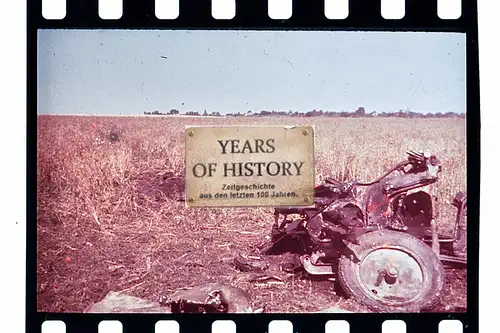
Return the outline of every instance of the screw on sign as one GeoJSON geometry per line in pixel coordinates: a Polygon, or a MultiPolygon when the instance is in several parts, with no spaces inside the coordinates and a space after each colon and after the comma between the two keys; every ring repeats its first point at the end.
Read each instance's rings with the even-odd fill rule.
{"type": "Polygon", "coordinates": [[[314,138],[312,126],[202,126],[186,129],[185,159],[186,163],[186,196],[194,199],[191,206],[259,206],[290,205],[305,206],[313,202],[314,188],[314,138]],[[241,190],[232,189],[233,184],[245,188],[241,190]],[[262,185],[268,185],[273,188],[261,189],[262,185]],[[310,200],[304,200],[307,195],[310,200]]]}

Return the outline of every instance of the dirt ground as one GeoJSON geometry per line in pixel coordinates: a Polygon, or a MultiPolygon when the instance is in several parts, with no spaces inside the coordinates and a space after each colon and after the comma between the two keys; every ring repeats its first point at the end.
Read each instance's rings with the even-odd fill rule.
{"type": "MultiPolygon", "coordinates": [[[[82,312],[89,304],[99,301],[110,291],[119,291],[135,296],[155,301],[162,295],[170,294],[179,288],[212,282],[225,282],[248,290],[257,307],[265,306],[266,312],[301,312],[318,311],[326,307],[336,306],[350,311],[363,312],[368,311],[354,300],[344,298],[335,283],[299,276],[290,277],[279,269],[281,263],[289,262],[291,258],[288,254],[268,258],[271,265],[267,272],[289,280],[285,284],[262,287],[254,286],[249,281],[256,273],[241,272],[231,264],[236,251],[252,251],[246,244],[258,243],[265,235],[266,227],[252,228],[239,219],[236,212],[234,229],[223,231],[213,222],[197,228],[192,223],[172,218],[163,225],[123,228],[119,230],[74,229],[51,227],[39,228],[40,246],[48,250],[39,254],[39,272],[38,311],[61,312],[82,312]],[[172,231],[172,223],[177,225],[172,231]]],[[[459,308],[466,309],[466,271],[461,269],[449,269],[447,273],[446,293],[436,311],[455,311],[459,308]]],[[[212,214],[206,214],[209,221],[212,214]]]]}
{"type": "MultiPolygon", "coordinates": [[[[182,124],[154,125],[150,119],[120,120],[120,141],[114,143],[106,142],[106,135],[112,127],[109,120],[58,118],[39,118],[38,157],[38,222],[37,303],[38,311],[57,312],[81,312],[89,305],[99,301],[112,290],[155,301],[161,296],[173,293],[176,289],[211,282],[224,282],[240,287],[249,292],[257,308],[265,305],[265,312],[311,312],[334,306],[357,312],[367,311],[353,299],[345,299],[335,283],[302,276],[288,276],[280,270],[280,264],[291,260],[288,255],[267,258],[272,263],[267,273],[282,277],[287,283],[263,287],[248,282],[256,274],[238,271],[231,263],[237,252],[248,253],[269,236],[273,221],[272,208],[210,208],[188,209],[179,201],[184,187],[183,178],[182,124]],[[96,133],[102,133],[98,143],[94,140],[96,133]]],[[[419,128],[401,123],[409,129],[406,136],[396,140],[391,155],[377,162],[377,169],[398,161],[406,149],[416,145],[441,147],[443,142],[449,143],[441,153],[447,157],[448,167],[444,182],[447,197],[466,182],[462,170],[464,136],[460,124],[421,123],[426,126],[419,128]],[[414,142],[407,141],[415,127],[414,142]],[[442,133],[434,137],[431,133],[442,133]]],[[[452,269],[447,271],[446,293],[436,311],[466,311],[466,270],[452,269]]],[[[346,142],[350,137],[357,138],[367,131],[365,122],[351,122],[345,130],[350,136],[346,139],[318,123],[318,138],[326,137],[334,143],[343,140],[346,147],[359,147],[359,141],[346,142]]],[[[361,179],[370,179],[358,170],[374,175],[381,174],[379,169],[367,170],[360,167],[372,158],[369,151],[373,137],[366,142],[367,153],[357,152],[357,161],[345,167],[349,175],[361,175],[361,179]]],[[[342,157],[349,153],[326,154],[322,149],[318,155],[319,164],[338,171],[342,157]]],[[[369,122],[370,132],[388,138],[391,129],[382,123],[369,122]]],[[[318,147],[326,146],[319,139],[318,147]]]]}
{"type": "MultiPolygon", "coordinates": [[[[353,299],[346,299],[335,282],[306,276],[300,273],[293,275],[283,272],[280,268],[280,264],[292,262],[292,254],[265,257],[271,266],[264,273],[281,277],[286,283],[260,286],[249,281],[260,273],[243,272],[234,267],[233,260],[237,253],[252,253],[269,235],[272,216],[270,209],[265,216],[263,210],[255,209],[256,215],[251,219],[243,219],[240,215],[248,216],[248,212],[241,209],[200,209],[189,210],[190,219],[181,218],[184,214],[172,214],[157,223],[148,223],[137,216],[129,226],[125,221],[113,228],[73,228],[59,224],[47,224],[38,228],[40,250],[38,264],[38,310],[53,312],[82,312],[89,304],[99,301],[110,291],[119,291],[135,296],[155,301],[161,296],[173,293],[176,289],[211,282],[223,282],[240,287],[249,292],[256,308],[264,306],[266,312],[311,312],[334,306],[356,312],[369,311],[353,299]],[[218,218],[232,216],[231,220],[218,218]]],[[[466,307],[466,271],[462,269],[447,269],[446,294],[434,312],[464,311],[466,307]]],[[[172,187],[164,186],[162,199],[157,204],[169,205],[172,212],[186,211],[184,203],[171,200],[165,195],[178,192],[180,186],[174,182],[172,187]]],[[[145,200],[154,193],[144,191],[145,200]]]]}

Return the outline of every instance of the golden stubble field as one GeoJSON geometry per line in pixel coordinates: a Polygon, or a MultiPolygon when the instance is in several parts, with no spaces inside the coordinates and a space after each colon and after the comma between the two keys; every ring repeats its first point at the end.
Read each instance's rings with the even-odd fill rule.
{"type": "MultiPolygon", "coordinates": [[[[121,291],[136,296],[154,300],[179,288],[214,281],[229,283],[247,290],[257,305],[266,305],[267,312],[309,312],[336,305],[352,311],[367,311],[354,300],[344,298],[333,292],[331,283],[327,281],[313,281],[307,278],[293,278],[285,284],[262,288],[251,285],[248,281],[250,275],[236,270],[229,263],[238,251],[247,252],[269,235],[273,219],[271,208],[208,208],[186,209],[184,202],[178,201],[184,188],[184,125],[236,125],[241,124],[314,125],[315,131],[316,180],[329,175],[341,180],[352,178],[371,181],[392,165],[405,159],[405,150],[425,149],[435,153],[443,163],[442,179],[439,186],[440,232],[451,231],[455,209],[447,203],[458,190],[466,190],[466,136],[464,119],[292,118],[96,117],[70,116],[39,116],[37,151],[37,208],[38,260],[37,264],[38,310],[53,312],[80,312],[91,303],[99,301],[110,291],[121,291]]],[[[466,276],[463,271],[451,270],[448,274],[447,291],[442,304],[443,312],[450,307],[466,307],[466,276]]]]}

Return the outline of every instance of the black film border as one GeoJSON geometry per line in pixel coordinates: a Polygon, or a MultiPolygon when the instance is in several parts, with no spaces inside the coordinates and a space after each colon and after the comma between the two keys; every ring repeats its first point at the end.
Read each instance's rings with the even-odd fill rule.
{"type": "Polygon", "coordinates": [[[64,320],[68,333],[85,332],[97,332],[97,326],[101,320],[121,320],[125,332],[154,332],[154,326],[158,320],[176,320],[180,325],[181,332],[193,332],[202,329],[208,332],[214,320],[232,319],[237,324],[237,332],[267,332],[269,323],[273,320],[289,320],[293,323],[295,332],[324,332],[326,321],[331,320],[348,320],[352,332],[380,332],[383,321],[390,319],[400,319],[406,321],[408,333],[424,332],[437,333],[439,321],[447,319],[457,319],[461,321],[465,332],[478,332],[479,192],[480,140],[477,8],[477,0],[462,0],[462,16],[455,20],[442,20],[437,15],[437,0],[406,0],[406,14],[401,20],[386,20],[381,15],[380,1],[349,0],[349,17],[342,20],[329,20],[324,16],[324,1],[293,1],[293,14],[289,20],[273,20],[268,17],[267,0],[236,0],[236,16],[230,20],[216,20],[211,16],[211,0],[180,0],[179,17],[173,20],[158,20],[154,14],[154,0],[142,1],[123,0],[123,17],[117,20],[103,20],[98,17],[98,0],[66,0],[67,14],[63,20],[45,20],[42,15],[42,0],[28,1],[27,23],[28,27],[27,128],[27,191],[27,243],[26,326],[27,332],[41,332],[41,325],[46,320],[64,320]],[[467,313],[380,314],[267,314],[233,315],[103,314],[46,313],[37,311],[36,250],[36,141],[37,131],[36,90],[37,29],[230,29],[253,30],[305,30],[458,32],[466,34],[467,80],[467,189],[469,195],[468,209],[473,213],[468,215],[468,230],[467,313]]]}

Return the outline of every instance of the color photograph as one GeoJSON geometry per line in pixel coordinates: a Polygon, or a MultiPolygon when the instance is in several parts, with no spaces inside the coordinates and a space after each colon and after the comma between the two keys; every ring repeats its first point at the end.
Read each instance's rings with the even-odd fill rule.
{"type": "Polygon", "coordinates": [[[38,29],[37,53],[37,310],[41,312],[80,313],[405,313],[467,311],[467,259],[466,34],[438,32],[390,32],[202,30],[122,30],[38,29]],[[188,128],[208,128],[199,139],[197,130],[189,135],[188,128]],[[218,178],[197,177],[214,172],[218,178]],[[290,128],[301,129],[292,135],[290,128]]]}

